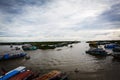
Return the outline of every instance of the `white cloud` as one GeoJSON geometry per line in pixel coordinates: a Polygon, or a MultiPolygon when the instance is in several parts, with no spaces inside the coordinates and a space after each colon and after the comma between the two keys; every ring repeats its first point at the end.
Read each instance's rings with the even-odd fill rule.
{"type": "MultiPolygon", "coordinates": [[[[53,0],[53,2],[51,2],[46,5],[38,6],[40,5],[32,5],[34,6],[29,5],[25,5],[22,10],[23,10],[23,13],[21,14],[16,15],[12,17],[11,21],[7,27],[6,27],[4,23],[1,23],[0,25],[4,25],[6,29],[6,32],[10,33],[11,36],[15,36],[13,37],[1,37],[0,39],[6,41],[9,39],[9,40],[14,41],[14,40],[18,41],[37,41],[42,40],[40,41],[47,40],[84,40],[97,39],[101,39],[101,37],[104,39],[109,39],[113,36],[111,31],[109,30],[96,30],[98,29],[94,26],[92,27],[93,24],[98,23],[95,25],[99,25],[106,26],[104,22],[104,25],[98,22],[94,22],[99,19],[99,15],[106,10],[108,10],[113,3],[110,3],[106,0],[92,0],[94,1],[88,0],[53,0]],[[98,33],[107,33],[105,32],[109,32],[111,37],[107,37],[104,35],[95,35],[98,33]],[[87,24],[91,26],[91,30],[87,30],[87,27],[83,26],[85,23],[85,25],[87,24]],[[77,27],[79,27],[75,29],[79,29],[77,31],[73,29],[75,25],[77,27]],[[95,29],[95,30],[92,29],[96,28],[95,29]]],[[[6,16],[2,14],[3,16],[1,20],[3,20],[6,16]]],[[[10,14],[6,15],[9,16],[9,15],[10,14]]],[[[115,29],[114,31],[116,31],[115,29]]],[[[109,23],[108,24],[109,26],[109,23]]]]}

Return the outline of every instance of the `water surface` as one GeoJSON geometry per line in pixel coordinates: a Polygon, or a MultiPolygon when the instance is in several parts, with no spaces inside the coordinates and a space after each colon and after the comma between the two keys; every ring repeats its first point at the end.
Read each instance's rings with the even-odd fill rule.
{"type": "MultiPolygon", "coordinates": [[[[96,57],[85,53],[85,51],[89,49],[88,43],[82,42],[81,43],[75,44],[74,43],[72,48],[65,46],[67,47],[62,47],[54,49],[44,50],[39,49],[34,51],[26,51],[27,54],[31,56],[32,57],[28,60],[24,59],[25,58],[13,59],[15,60],[0,61],[0,67],[3,67],[8,71],[19,66],[25,66],[29,69],[33,70],[35,72],[40,72],[41,74],[41,75],[48,72],[52,70],[59,70],[67,73],[69,77],[70,80],[119,80],[120,78],[120,62],[117,60],[113,59],[113,57],[112,56],[102,57],[96,57]],[[74,72],[76,68],[80,71],[77,73],[74,72]],[[59,50],[60,49],[62,50],[59,50]]],[[[3,54],[7,52],[23,52],[23,50],[17,51],[13,49],[11,49],[9,45],[4,45],[6,46],[0,46],[0,54],[3,54]]],[[[21,47],[21,46],[16,45],[16,46],[21,47]]],[[[13,48],[15,47],[14,45],[13,48]]]]}

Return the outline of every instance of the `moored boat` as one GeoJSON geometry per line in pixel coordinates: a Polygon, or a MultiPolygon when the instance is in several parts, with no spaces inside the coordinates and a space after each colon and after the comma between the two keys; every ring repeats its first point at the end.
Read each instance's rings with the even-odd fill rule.
{"type": "Polygon", "coordinates": [[[92,55],[96,55],[105,56],[107,55],[107,52],[101,48],[91,48],[93,49],[89,49],[89,50],[85,52],[92,55]]]}
{"type": "Polygon", "coordinates": [[[16,75],[20,73],[25,71],[26,69],[27,68],[23,66],[19,66],[21,67],[18,67],[8,72],[4,75],[0,77],[0,80],[7,80],[16,75]]]}
{"type": "Polygon", "coordinates": [[[0,55],[0,60],[5,60],[17,58],[23,57],[27,55],[26,53],[18,53],[14,54],[10,53],[7,53],[3,55],[0,55]]]}
{"type": "Polygon", "coordinates": [[[42,76],[35,79],[33,80],[67,80],[67,75],[64,74],[64,75],[59,71],[55,70],[50,72],[46,74],[45,74],[42,76]]]}
{"type": "Polygon", "coordinates": [[[22,44],[22,49],[26,51],[27,50],[37,50],[37,47],[35,46],[30,45],[32,44],[24,44],[23,46],[22,44]]]}
{"type": "Polygon", "coordinates": [[[116,48],[114,47],[119,47],[119,45],[114,43],[110,44],[106,44],[104,47],[104,48],[111,49],[116,48]]]}
{"type": "Polygon", "coordinates": [[[23,72],[14,76],[9,79],[10,80],[29,80],[30,77],[33,76],[33,72],[29,70],[27,70],[23,72]]]}

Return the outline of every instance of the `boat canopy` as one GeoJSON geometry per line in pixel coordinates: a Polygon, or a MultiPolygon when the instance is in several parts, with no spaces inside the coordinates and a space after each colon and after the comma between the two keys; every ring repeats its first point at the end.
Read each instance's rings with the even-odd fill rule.
{"type": "Polygon", "coordinates": [[[21,66],[17,68],[10,71],[0,78],[0,80],[7,80],[13,76],[21,72],[25,71],[25,67],[23,66],[21,66]]]}

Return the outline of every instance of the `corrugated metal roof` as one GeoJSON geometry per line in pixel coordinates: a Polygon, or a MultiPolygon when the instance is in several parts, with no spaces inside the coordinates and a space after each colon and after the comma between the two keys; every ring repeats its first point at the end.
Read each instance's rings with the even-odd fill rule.
{"type": "Polygon", "coordinates": [[[49,72],[49,73],[44,75],[40,77],[35,79],[36,80],[48,80],[57,76],[61,74],[61,72],[59,71],[54,70],[54,71],[49,72]]]}
{"type": "Polygon", "coordinates": [[[23,80],[31,76],[32,74],[33,76],[33,72],[29,70],[25,71],[9,79],[10,80],[23,80]]]}

